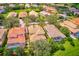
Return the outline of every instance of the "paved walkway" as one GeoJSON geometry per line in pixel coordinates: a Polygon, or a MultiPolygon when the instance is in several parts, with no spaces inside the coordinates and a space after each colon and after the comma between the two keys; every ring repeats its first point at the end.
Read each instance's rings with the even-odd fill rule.
{"type": "Polygon", "coordinates": [[[20,27],[25,27],[25,24],[23,20],[21,19],[19,19],[20,27]]]}

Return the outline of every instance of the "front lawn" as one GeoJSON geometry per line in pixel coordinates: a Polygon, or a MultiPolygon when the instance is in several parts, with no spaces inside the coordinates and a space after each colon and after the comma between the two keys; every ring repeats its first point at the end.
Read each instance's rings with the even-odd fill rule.
{"type": "Polygon", "coordinates": [[[17,12],[17,13],[26,11],[26,9],[21,9],[23,10],[13,10],[13,12],[17,12]]]}

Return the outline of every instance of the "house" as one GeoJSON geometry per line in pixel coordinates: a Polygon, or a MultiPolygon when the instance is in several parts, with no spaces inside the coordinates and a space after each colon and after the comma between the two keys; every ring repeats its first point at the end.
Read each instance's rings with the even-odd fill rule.
{"type": "Polygon", "coordinates": [[[7,18],[10,17],[16,17],[17,15],[17,13],[15,12],[10,12],[7,17],[7,18]]]}
{"type": "Polygon", "coordinates": [[[8,30],[5,29],[0,29],[0,47],[1,47],[6,35],[6,31],[8,30]]]}
{"type": "Polygon", "coordinates": [[[45,33],[43,29],[41,28],[43,27],[39,27],[41,26],[34,24],[36,25],[31,25],[28,27],[29,31],[30,41],[33,42],[39,40],[43,40],[47,38],[44,36],[45,33]]]}
{"type": "Polygon", "coordinates": [[[40,14],[46,16],[48,16],[52,14],[50,13],[45,11],[41,11],[40,14]]]}
{"type": "Polygon", "coordinates": [[[61,3],[57,3],[53,5],[64,7],[62,6],[65,6],[65,3],[63,3],[59,4],[61,3]]]}
{"type": "Polygon", "coordinates": [[[24,6],[24,3],[20,3],[19,6],[24,6]]]}
{"type": "Polygon", "coordinates": [[[74,15],[76,15],[76,14],[79,15],[79,9],[73,8],[68,9],[75,14],[74,15]]]}
{"type": "Polygon", "coordinates": [[[38,3],[34,3],[33,5],[32,3],[32,7],[38,7],[40,5],[38,3]]]}
{"type": "Polygon", "coordinates": [[[71,34],[72,35],[76,37],[79,37],[79,28],[77,28],[77,25],[70,21],[65,21],[61,23],[60,24],[60,25],[66,27],[70,30],[71,34]]]}
{"type": "Polygon", "coordinates": [[[25,6],[25,8],[30,8],[31,7],[29,3],[26,3],[25,6]]]}
{"type": "Polygon", "coordinates": [[[27,16],[27,12],[23,11],[24,12],[20,12],[18,17],[21,18],[23,18],[27,16]]]}
{"type": "Polygon", "coordinates": [[[0,9],[4,9],[4,6],[0,5],[0,9]]]}
{"type": "Polygon", "coordinates": [[[29,16],[38,17],[38,13],[33,10],[29,12],[29,16]]]}
{"type": "Polygon", "coordinates": [[[9,7],[16,7],[16,4],[11,3],[10,2],[9,7]]]}
{"type": "Polygon", "coordinates": [[[0,13],[4,13],[6,11],[4,9],[0,9],[0,13]]]}
{"type": "Polygon", "coordinates": [[[69,8],[70,11],[72,12],[77,11],[77,9],[72,7],[73,8],[69,8]]]}
{"type": "Polygon", "coordinates": [[[74,24],[79,25],[79,18],[75,18],[70,21],[74,23],[74,24]]]}
{"type": "Polygon", "coordinates": [[[48,25],[44,26],[44,29],[47,30],[47,33],[49,37],[54,39],[54,41],[59,41],[64,38],[67,37],[59,31],[55,26],[51,24],[46,24],[48,25]]]}
{"type": "Polygon", "coordinates": [[[48,12],[52,14],[53,13],[57,13],[57,11],[55,7],[45,6],[43,6],[43,10],[48,12]]]}
{"type": "Polygon", "coordinates": [[[19,27],[13,27],[15,28],[11,28],[8,33],[8,37],[7,35],[8,39],[7,44],[7,48],[13,48],[20,47],[24,47],[25,45],[25,28],[19,27]]]}
{"type": "Polygon", "coordinates": [[[64,24],[72,28],[77,28],[77,25],[71,22],[72,21],[67,21],[67,20],[63,22],[64,24]]]}

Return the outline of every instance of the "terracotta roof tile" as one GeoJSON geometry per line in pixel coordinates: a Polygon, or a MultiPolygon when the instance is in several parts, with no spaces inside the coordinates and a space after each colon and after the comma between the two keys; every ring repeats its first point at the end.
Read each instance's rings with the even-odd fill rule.
{"type": "Polygon", "coordinates": [[[45,6],[43,7],[45,11],[52,13],[56,13],[57,11],[55,7],[45,6]]]}
{"type": "Polygon", "coordinates": [[[7,17],[7,18],[10,17],[16,17],[17,15],[17,13],[15,12],[10,12],[7,17]]]}
{"type": "Polygon", "coordinates": [[[25,28],[17,27],[13,27],[15,28],[10,29],[8,35],[8,40],[7,44],[11,44],[20,43],[25,43],[25,28]]]}
{"type": "Polygon", "coordinates": [[[33,16],[37,17],[38,15],[38,13],[33,10],[29,12],[29,16],[33,16]]]}
{"type": "Polygon", "coordinates": [[[29,33],[32,34],[36,33],[40,34],[44,34],[44,30],[38,25],[31,25],[27,28],[29,28],[29,33]]]}
{"type": "Polygon", "coordinates": [[[49,36],[50,37],[57,38],[55,37],[60,37],[64,38],[66,36],[60,32],[54,25],[48,24],[44,27],[46,29],[49,36]]]}
{"type": "Polygon", "coordinates": [[[30,25],[29,28],[29,32],[30,36],[29,34],[30,38],[30,41],[33,42],[34,41],[46,39],[46,37],[44,35],[45,33],[43,29],[38,25],[30,25]]]}
{"type": "Polygon", "coordinates": [[[77,29],[77,26],[72,25],[69,23],[65,24],[65,22],[60,23],[61,26],[65,26],[66,27],[73,33],[79,32],[79,29],[77,29]]]}
{"type": "Polygon", "coordinates": [[[79,25],[79,18],[73,18],[75,19],[71,20],[74,24],[79,25]]]}
{"type": "Polygon", "coordinates": [[[39,40],[45,40],[47,38],[43,35],[40,35],[36,34],[38,35],[32,34],[34,35],[30,35],[30,41],[33,42],[39,40]]]}
{"type": "Polygon", "coordinates": [[[76,27],[78,26],[70,21],[64,21],[63,23],[73,28],[78,28],[76,27]]]}

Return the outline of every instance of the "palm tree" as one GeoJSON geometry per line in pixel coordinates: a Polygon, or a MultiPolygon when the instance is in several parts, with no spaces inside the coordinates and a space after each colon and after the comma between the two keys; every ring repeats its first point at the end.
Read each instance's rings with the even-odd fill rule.
{"type": "Polygon", "coordinates": [[[45,16],[39,15],[38,19],[37,17],[37,21],[38,21],[40,26],[41,26],[45,33],[45,37],[48,38],[47,32],[48,31],[44,29],[45,24],[46,26],[45,21],[45,16]]]}
{"type": "Polygon", "coordinates": [[[31,19],[29,17],[25,17],[27,18],[24,18],[24,21],[27,28],[25,28],[25,32],[26,32],[27,29],[27,33],[25,33],[25,37],[26,41],[26,45],[24,49],[26,55],[30,55],[30,39],[29,35],[30,35],[29,30],[28,26],[29,28],[29,23],[31,19]]]}
{"type": "Polygon", "coordinates": [[[8,28],[9,29],[13,27],[18,27],[19,26],[19,22],[18,18],[14,17],[10,17],[6,19],[4,23],[5,28],[8,28]]]}
{"type": "Polygon", "coordinates": [[[27,18],[24,18],[25,26],[26,26],[25,31],[26,32],[27,29],[27,33],[25,33],[26,45],[26,48],[28,44],[26,43],[29,42],[30,44],[29,32],[29,28],[28,30],[29,24],[29,19],[30,21],[29,17],[25,17],[27,18]]]}

